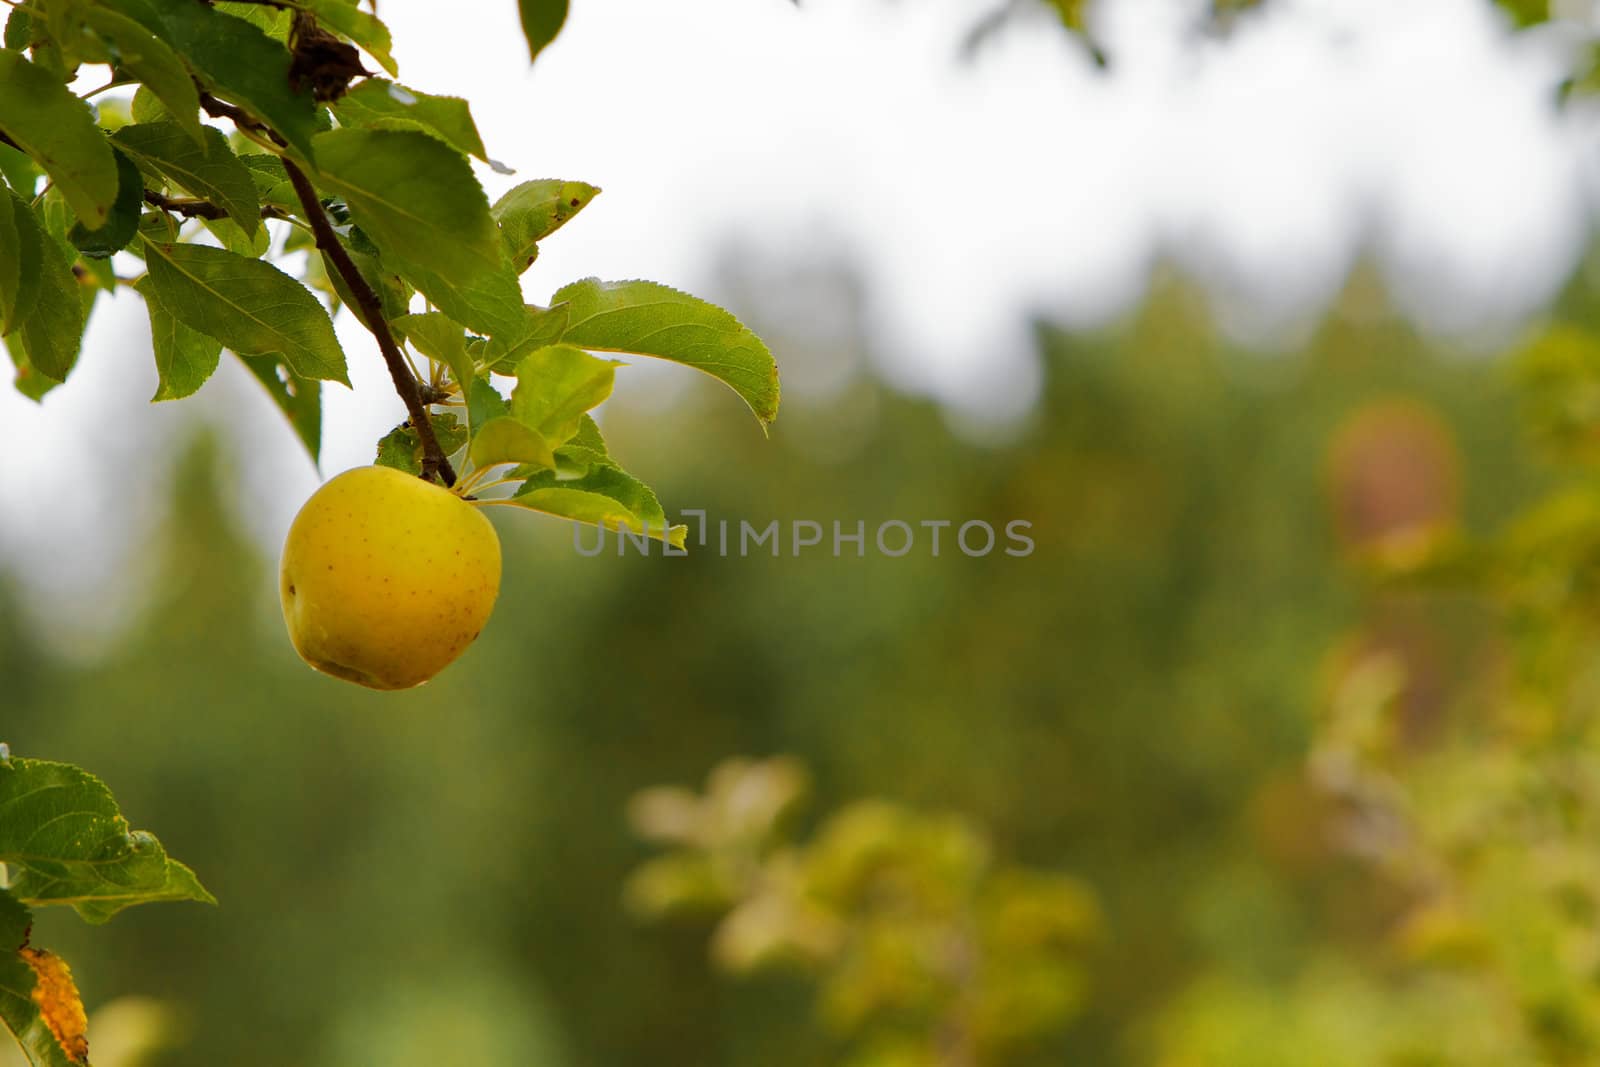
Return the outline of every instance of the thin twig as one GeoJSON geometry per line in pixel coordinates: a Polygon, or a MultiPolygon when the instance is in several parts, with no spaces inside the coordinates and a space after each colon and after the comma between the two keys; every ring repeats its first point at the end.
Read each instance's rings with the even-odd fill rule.
{"type": "Polygon", "coordinates": [[[437,475],[445,486],[454,486],[455,473],[437,438],[417,383],[385,320],[380,299],[352,260],[335,233],[310,180],[295,162],[285,157],[282,162],[315,234],[317,246],[332,262],[358,306],[364,323],[377,340],[397,392],[406,406],[413,427],[417,430],[423,449],[423,477],[437,475]]]}
{"type": "MultiPolygon", "coordinates": [[[[144,201],[153,206],[185,217],[212,220],[219,220],[231,217],[226,209],[210,201],[197,198],[173,198],[147,189],[143,194],[144,201]]],[[[268,204],[261,207],[260,216],[264,219],[294,221],[277,206],[268,204]]]]}
{"type": "Polygon", "coordinates": [[[266,133],[272,140],[281,146],[286,146],[286,142],[267,127],[253,118],[242,109],[217,98],[202,88],[198,94],[202,108],[214,117],[227,117],[237,126],[266,133]]]}
{"type": "MultiPolygon", "coordinates": [[[[320,249],[336,269],[356,303],[364,324],[376,339],[394,385],[407,410],[412,426],[417,430],[423,450],[422,474],[426,478],[437,476],[445,486],[454,486],[457,477],[437,438],[417,381],[384,318],[380,298],[358,269],[335,232],[311,182],[303,170],[285,154],[279,157],[291,182],[320,249]]],[[[220,100],[203,90],[199,93],[202,106],[212,116],[230,118],[238,128],[260,132],[282,147],[288,147],[283,138],[239,108],[220,100]]]]}

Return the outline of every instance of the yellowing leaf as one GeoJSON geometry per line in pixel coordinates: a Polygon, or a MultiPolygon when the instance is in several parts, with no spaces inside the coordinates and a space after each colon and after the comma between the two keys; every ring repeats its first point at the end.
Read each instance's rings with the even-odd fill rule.
{"type": "Polygon", "coordinates": [[[88,1063],[87,1016],[69,967],[61,957],[47,951],[24,947],[17,952],[35,974],[35,985],[31,996],[45,1022],[64,1054],[72,1063],[88,1063]]]}

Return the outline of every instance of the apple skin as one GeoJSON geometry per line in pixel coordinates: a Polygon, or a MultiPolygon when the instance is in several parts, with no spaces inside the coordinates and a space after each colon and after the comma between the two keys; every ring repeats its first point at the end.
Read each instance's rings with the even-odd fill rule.
{"type": "Polygon", "coordinates": [[[280,565],[280,596],[286,625],[295,650],[310,666],[327,674],[378,690],[408,689],[428,681],[458,657],[480,633],[493,610],[501,575],[501,552],[496,530],[480,510],[440,486],[391,468],[373,466],[344,471],[313,493],[289,527],[280,565]]]}

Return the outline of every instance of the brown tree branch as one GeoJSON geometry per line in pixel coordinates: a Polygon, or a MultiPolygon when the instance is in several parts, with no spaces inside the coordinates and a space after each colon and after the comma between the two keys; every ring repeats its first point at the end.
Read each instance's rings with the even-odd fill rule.
{"type": "MultiPolygon", "coordinates": [[[[160,209],[190,218],[199,218],[209,220],[218,220],[228,218],[229,214],[224,208],[210,201],[196,198],[174,198],[146,189],[143,195],[144,202],[160,209]]],[[[263,205],[260,210],[261,217],[265,219],[284,219],[288,217],[280,209],[272,205],[263,205]]]]}
{"type": "MultiPolygon", "coordinates": [[[[376,339],[396,390],[406,407],[423,449],[422,474],[424,478],[438,477],[447,487],[455,485],[456,475],[436,436],[421,390],[387,324],[379,297],[354,263],[335,232],[308,176],[292,159],[282,155],[281,160],[314,234],[318,248],[328,257],[353,297],[364,324],[376,339]]],[[[202,89],[200,96],[202,107],[213,116],[230,118],[236,125],[260,132],[283,146],[282,138],[241,109],[218,99],[202,89]]]]}
{"type": "Polygon", "coordinates": [[[455,472],[439,443],[416,381],[385,320],[380,299],[352,260],[333,228],[308,177],[292,160],[283,157],[282,162],[301,202],[316,239],[317,246],[327,255],[355,300],[364,323],[377,340],[395,387],[406,407],[413,427],[417,430],[423,450],[422,472],[424,479],[436,475],[447,486],[454,486],[455,472]]]}

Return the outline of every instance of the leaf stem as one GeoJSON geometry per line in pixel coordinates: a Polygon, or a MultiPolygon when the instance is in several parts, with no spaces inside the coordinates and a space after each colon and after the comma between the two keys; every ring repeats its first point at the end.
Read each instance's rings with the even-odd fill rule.
{"type": "Polygon", "coordinates": [[[507,477],[485,482],[480,482],[475,484],[470,487],[470,491],[474,493],[481,493],[487,490],[513,483],[519,483],[526,480],[518,477],[507,477]]]}
{"type": "Polygon", "coordinates": [[[123,80],[112,79],[112,81],[88,92],[81,95],[79,99],[87,101],[93,97],[114,88],[127,85],[133,83],[123,80]]]}
{"type": "Polygon", "coordinates": [[[492,465],[488,467],[479,468],[468,473],[455,487],[456,491],[462,495],[474,490],[488,473],[498,465],[492,465]]]}

